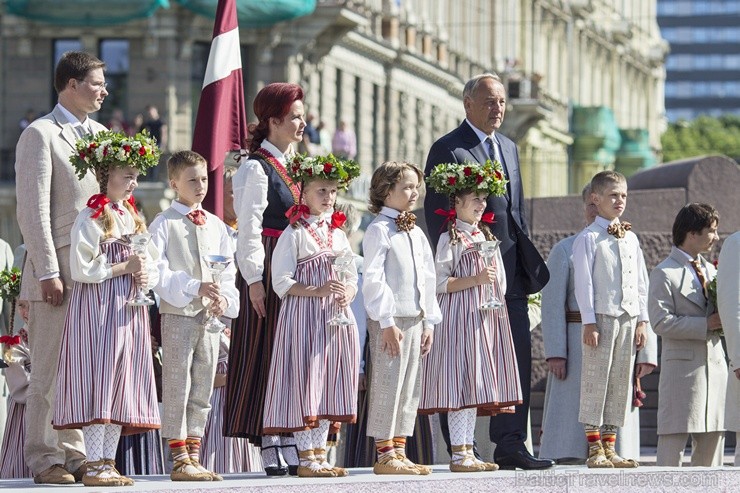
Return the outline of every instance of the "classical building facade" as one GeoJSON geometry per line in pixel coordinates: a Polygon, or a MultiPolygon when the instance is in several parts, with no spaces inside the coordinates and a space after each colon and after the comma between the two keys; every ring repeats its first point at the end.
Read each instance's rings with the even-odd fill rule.
{"type": "MultiPolygon", "coordinates": [[[[306,106],[333,131],[342,119],[358,134],[358,160],[366,172],[350,192],[358,202],[364,202],[371,169],[386,159],[404,159],[423,164],[432,141],[457,126],[464,115],[461,98],[464,81],[474,74],[493,71],[502,75],[509,92],[509,104],[503,132],[519,143],[525,192],[530,197],[574,194],[596,170],[612,167],[628,172],[654,164],[664,120],[663,95],[665,44],[659,36],[655,0],[317,0],[313,14],[263,27],[257,18],[240,30],[246,99],[249,103],[261,86],[272,81],[299,82],[306,90],[306,106]]],[[[189,148],[213,21],[176,0],[166,9],[151,9],[147,17],[109,26],[75,26],[0,12],[0,181],[0,236],[20,243],[14,224],[13,157],[21,119],[29,108],[43,114],[56,103],[51,81],[56,60],[67,49],[86,49],[106,60],[111,93],[97,119],[106,122],[114,108],[121,108],[129,121],[148,104],[156,105],[168,126],[168,150],[189,148]]],[[[165,185],[157,180],[141,186],[147,213],[154,214],[159,208],[165,185]]]]}

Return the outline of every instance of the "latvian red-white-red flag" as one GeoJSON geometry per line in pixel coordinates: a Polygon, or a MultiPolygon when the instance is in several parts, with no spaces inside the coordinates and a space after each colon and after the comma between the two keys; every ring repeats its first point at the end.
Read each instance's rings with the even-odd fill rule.
{"type": "Polygon", "coordinates": [[[223,218],[223,167],[227,151],[242,149],[247,135],[247,121],[243,89],[242,69],[236,5],[236,0],[219,0],[217,9],[212,41],[194,131],[192,149],[205,157],[209,166],[209,190],[202,207],[223,218]]]}

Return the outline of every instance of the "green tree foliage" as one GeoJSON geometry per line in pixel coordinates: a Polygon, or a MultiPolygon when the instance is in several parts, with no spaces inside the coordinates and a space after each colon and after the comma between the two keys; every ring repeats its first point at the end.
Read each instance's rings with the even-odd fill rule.
{"type": "Polygon", "coordinates": [[[679,120],[678,122],[669,124],[669,127],[662,137],[663,157],[664,162],[704,155],[717,154],[726,155],[736,160],[740,160],[740,116],[732,115],[725,115],[718,118],[701,116],[692,121],[679,120]]]}

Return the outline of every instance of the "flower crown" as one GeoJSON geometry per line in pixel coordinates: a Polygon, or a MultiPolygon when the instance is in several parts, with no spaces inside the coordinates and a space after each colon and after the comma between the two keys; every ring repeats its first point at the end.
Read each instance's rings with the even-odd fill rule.
{"type": "Polygon", "coordinates": [[[479,193],[485,193],[496,196],[503,196],[506,192],[506,185],[508,181],[504,178],[503,169],[500,163],[489,159],[484,164],[480,164],[466,161],[462,163],[443,163],[435,166],[426,180],[427,184],[439,193],[450,195],[471,191],[479,193]]]}
{"type": "Polygon", "coordinates": [[[76,153],[69,157],[79,179],[83,179],[88,171],[100,169],[110,166],[117,166],[121,167],[132,166],[143,174],[150,168],[157,166],[161,153],[155,139],[145,130],[132,137],[120,132],[106,130],[93,134],[87,135],[77,140],[75,145],[76,153]]]}
{"type": "Polygon", "coordinates": [[[299,154],[294,157],[289,166],[288,172],[292,179],[297,182],[304,182],[311,179],[319,178],[338,182],[338,187],[343,190],[347,189],[350,182],[360,174],[360,168],[358,164],[351,160],[345,160],[339,159],[332,154],[324,156],[308,156],[304,154],[299,154]]]}

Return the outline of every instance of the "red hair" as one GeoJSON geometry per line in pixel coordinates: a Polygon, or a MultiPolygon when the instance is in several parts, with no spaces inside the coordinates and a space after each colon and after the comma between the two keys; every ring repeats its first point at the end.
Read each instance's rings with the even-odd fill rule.
{"type": "Polygon", "coordinates": [[[304,93],[302,89],[299,85],[290,83],[271,83],[259,91],[254,100],[253,105],[253,109],[258,121],[249,125],[249,130],[250,138],[248,144],[250,152],[254,152],[260,147],[263,140],[268,137],[269,131],[269,122],[270,118],[282,119],[289,113],[291,105],[296,101],[304,99],[304,93]]]}

